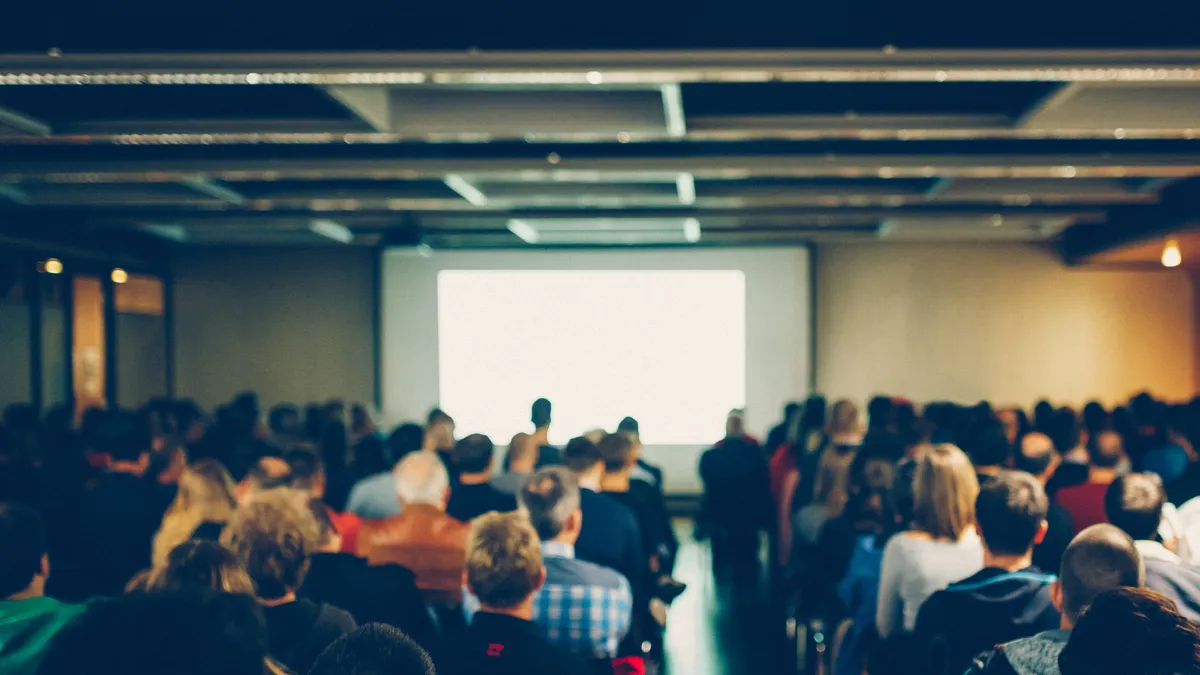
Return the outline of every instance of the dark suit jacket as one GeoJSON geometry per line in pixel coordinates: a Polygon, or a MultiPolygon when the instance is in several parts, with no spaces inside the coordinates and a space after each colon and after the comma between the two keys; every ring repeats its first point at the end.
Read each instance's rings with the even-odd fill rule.
{"type": "Polygon", "coordinates": [[[366,559],[346,553],[320,553],[311,557],[309,570],[297,595],[321,603],[325,603],[347,610],[359,625],[378,622],[394,626],[426,648],[431,647],[434,634],[434,626],[412,572],[403,566],[391,564],[368,566],[366,559]]]}

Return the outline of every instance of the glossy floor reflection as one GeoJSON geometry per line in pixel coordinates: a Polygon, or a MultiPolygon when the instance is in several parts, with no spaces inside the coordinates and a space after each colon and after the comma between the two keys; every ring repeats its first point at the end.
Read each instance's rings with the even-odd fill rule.
{"type": "Polygon", "coordinates": [[[673,675],[763,675],[782,673],[782,624],[767,597],[765,579],[735,588],[716,585],[711,570],[711,553],[708,543],[693,541],[691,520],[678,519],[675,523],[680,545],[674,576],[688,584],[688,590],[673,603],[669,611],[666,641],[666,673],[673,675]]]}

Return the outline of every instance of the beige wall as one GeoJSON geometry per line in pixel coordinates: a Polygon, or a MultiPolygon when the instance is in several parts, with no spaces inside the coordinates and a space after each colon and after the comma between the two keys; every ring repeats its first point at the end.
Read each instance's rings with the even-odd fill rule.
{"type": "Polygon", "coordinates": [[[939,399],[972,402],[982,399],[1027,405],[1044,396],[1061,403],[1079,403],[1095,396],[1112,404],[1146,387],[1161,396],[1177,399],[1193,394],[1196,352],[1193,343],[1193,288],[1184,272],[1081,271],[1063,267],[1051,250],[1024,245],[821,245],[817,255],[817,368],[819,390],[831,397],[850,397],[860,401],[875,393],[901,395],[920,401],[939,399]]]}
{"type": "Polygon", "coordinates": [[[372,304],[376,253],[368,249],[348,247],[312,249],[292,248],[198,248],[181,250],[174,262],[176,394],[193,398],[205,408],[227,401],[237,392],[248,389],[256,390],[264,407],[281,402],[297,403],[339,397],[349,402],[372,403],[374,378],[372,304]]]}

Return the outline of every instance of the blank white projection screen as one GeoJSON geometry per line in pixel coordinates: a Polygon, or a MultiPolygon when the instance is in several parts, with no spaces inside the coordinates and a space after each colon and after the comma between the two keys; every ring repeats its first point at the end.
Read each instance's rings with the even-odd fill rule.
{"type": "Polygon", "coordinates": [[[630,415],[639,421],[645,444],[708,444],[723,436],[725,414],[746,403],[746,277],[741,270],[449,270],[441,270],[437,275],[439,402],[455,417],[458,430],[487,433],[497,444],[530,427],[530,404],[541,396],[553,402],[552,442],[560,444],[589,428],[613,429],[620,419],[630,415]]]}

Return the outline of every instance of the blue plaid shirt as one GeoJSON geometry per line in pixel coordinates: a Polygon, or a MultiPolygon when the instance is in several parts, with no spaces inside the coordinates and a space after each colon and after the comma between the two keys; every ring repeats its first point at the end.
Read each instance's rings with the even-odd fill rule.
{"type": "MultiPolygon", "coordinates": [[[[576,654],[589,658],[614,658],[621,641],[629,631],[632,618],[632,596],[629,583],[623,576],[611,569],[575,559],[573,546],[556,542],[542,542],[542,549],[547,575],[546,583],[533,597],[533,620],[542,627],[550,641],[576,654]]],[[[469,621],[480,606],[479,600],[464,588],[464,611],[469,621]]]]}

